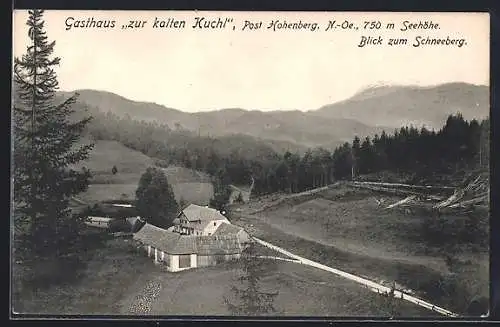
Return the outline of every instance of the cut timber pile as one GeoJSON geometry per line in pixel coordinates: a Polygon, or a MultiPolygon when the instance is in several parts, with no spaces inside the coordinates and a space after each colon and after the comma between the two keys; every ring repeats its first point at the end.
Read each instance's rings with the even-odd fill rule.
{"type": "Polygon", "coordinates": [[[490,194],[490,187],[489,176],[485,173],[480,175],[466,178],[462,185],[456,188],[454,192],[450,197],[434,206],[435,209],[453,208],[466,208],[478,205],[489,206],[490,194]]]}
{"type": "Polygon", "coordinates": [[[423,206],[425,202],[435,203],[432,208],[440,211],[449,209],[456,210],[468,209],[474,206],[482,206],[488,209],[490,196],[489,191],[489,176],[487,172],[479,172],[468,176],[457,188],[446,186],[424,186],[394,183],[366,182],[352,182],[353,187],[368,189],[379,192],[388,193],[401,196],[406,196],[402,200],[387,206],[386,209],[390,209],[402,206],[423,206]]]}
{"type": "Polygon", "coordinates": [[[354,182],[351,184],[355,187],[371,190],[378,192],[386,193],[395,195],[412,196],[431,200],[438,201],[442,200],[448,197],[453,190],[454,189],[449,187],[435,186],[423,186],[403,184],[391,183],[365,182],[354,182]]]}

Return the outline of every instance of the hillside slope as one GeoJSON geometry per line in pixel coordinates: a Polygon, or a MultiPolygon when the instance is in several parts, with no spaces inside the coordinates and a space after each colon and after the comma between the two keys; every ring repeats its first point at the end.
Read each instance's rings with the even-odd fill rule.
{"type": "MultiPolygon", "coordinates": [[[[360,92],[347,100],[327,105],[316,110],[305,112],[297,111],[278,111],[264,112],[257,110],[246,110],[235,108],[205,112],[189,113],[152,103],[133,101],[109,92],[90,90],[78,90],[80,96],[78,101],[102,112],[111,112],[121,117],[129,117],[133,119],[166,124],[171,130],[190,131],[197,135],[216,137],[241,134],[257,138],[272,145],[274,149],[289,149],[293,151],[307,147],[324,146],[330,148],[346,141],[350,141],[355,136],[371,136],[384,130],[389,132],[404,125],[411,124],[433,128],[440,128],[449,114],[461,112],[466,119],[483,118],[489,115],[489,91],[487,86],[480,86],[464,83],[449,83],[436,86],[425,87],[396,85],[371,87],[360,92]]],[[[59,94],[67,96],[70,92],[62,92],[59,94]]]]}
{"type": "Polygon", "coordinates": [[[430,128],[438,129],[443,125],[448,115],[460,112],[466,120],[481,119],[489,116],[489,90],[487,86],[480,86],[463,83],[451,83],[430,87],[402,86],[384,86],[369,88],[344,101],[322,107],[314,113],[329,119],[353,119],[374,126],[387,126],[395,128],[411,124],[419,126],[425,125],[430,128]]]}
{"type": "MultiPolygon", "coordinates": [[[[88,190],[76,197],[79,199],[90,204],[107,200],[135,200],[135,193],[141,176],[147,168],[155,166],[153,159],[139,152],[126,147],[118,142],[112,141],[94,141],[95,146],[88,159],[78,164],[75,168],[85,167],[91,170],[92,176],[88,190]],[[119,172],[112,174],[112,168],[114,164],[119,172]]],[[[181,167],[171,166],[163,169],[172,187],[177,201],[183,200],[189,203],[194,203],[206,206],[213,195],[213,187],[210,177],[204,173],[181,167]]],[[[81,143],[87,143],[91,140],[84,139],[81,143]]]]}
{"type": "MultiPolygon", "coordinates": [[[[80,95],[78,99],[79,104],[89,107],[102,113],[111,112],[120,117],[129,117],[135,120],[165,124],[173,131],[188,131],[201,136],[219,137],[239,134],[255,138],[260,142],[266,143],[271,146],[277,151],[289,150],[302,152],[308,147],[324,146],[330,148],[350,140],[356,135],[371,135],[382,131],[381,127],[374,127],[349,119],[326,119],[313,113],[306,113],[299,111],[282,111],[264,112],[256,110],[228,109],[206,112],[188,113],[158,105],[153,103],[136,102],[112,93],[93,90],[76,90],[80,95]]],[[[67,97],[73,92],[60,92],[58,96],[67,97]]]]}

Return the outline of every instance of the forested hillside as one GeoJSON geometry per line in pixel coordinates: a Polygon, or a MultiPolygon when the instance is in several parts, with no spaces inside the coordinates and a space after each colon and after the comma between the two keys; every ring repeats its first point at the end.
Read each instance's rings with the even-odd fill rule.
{"type": "Polygon", "coordinates": [[[335,149],[317,148],[307,150],[303,155],[298,152],[288,151],[281,153],[275,151],[264,142],[256,142],[253,138],[242,135],[231,135],[214,138],[200,136],[188,131],[174,131],[164,124],[134,120],[129,117],[123,118],[111,113],[103,114],[95,111],[91,113],[95,117],[87,132],[94,138],[100,140],[114,140],[156,159],[158,164],[163,166],[174,164],[206,172],[213,176],[218,176],[224,183],[249,184],[252,176],[255,180],[254,195],[282,192],[298,192],[329,184],[336,180],[356,178],[360,175],[387,172],[404,176],[414,182],[435,181],[443,176],[447,176],[460,171],[487,167],[489,162],[489,119],[479,122],[475,120],[467,121],[459,114],[449,116],[444,127],[437,131],[408,126],[392,131],[385,131],[371,138],[365,135],[356,136],[352,142],[347,142],[335,149]]]}

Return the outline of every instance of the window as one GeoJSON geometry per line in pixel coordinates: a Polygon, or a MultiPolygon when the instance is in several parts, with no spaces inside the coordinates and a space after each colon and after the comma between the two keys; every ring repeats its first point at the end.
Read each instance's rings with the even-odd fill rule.
{"type": "Polygon", "coordinates": [[[214,226],[216,226],[216,222],[214,222],[214,226]]]}

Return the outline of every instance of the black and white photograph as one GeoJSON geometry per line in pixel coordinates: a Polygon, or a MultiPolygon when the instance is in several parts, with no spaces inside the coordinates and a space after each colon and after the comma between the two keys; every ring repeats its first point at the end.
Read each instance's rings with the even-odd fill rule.
{"type": "Polygon", "coordinates": [[[490,18],[487,13],[389,12],[307,12],[32,10],[13,10],[11,125],[11,262],[11,316],[208,317],[300,317],[405,319],[410,318],[486,318],[490,313],[490,18]]]}

